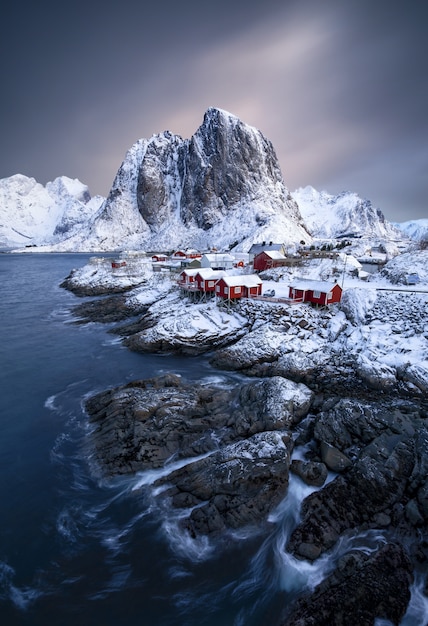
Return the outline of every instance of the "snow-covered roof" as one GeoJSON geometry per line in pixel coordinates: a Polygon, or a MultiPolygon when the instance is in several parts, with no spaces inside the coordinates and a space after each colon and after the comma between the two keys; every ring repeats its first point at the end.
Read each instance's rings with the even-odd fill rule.
{"type": "Polygon", "coordinates": [[[235,261],[235,257],[227,253],[209,253],[202,256],[211,262],[226,261],[235,261]]]}
{"type": "Polygon", "coordinates": [[[318,291],[324,293],[328,293],[339,283],[330,282],[319,280],[314,280],[306,279],[300,278],[302,279],[297,279],[290,283],[290,287],[296,289],[306,291],[310,290],[313,291],[318,291]]]}
{"type": "Polygon", "coordinates": [[[199,271],[200,273],[200,268],[191,268],[189,269],[183,269],[183,271],[179,273],[181,274],[185,274],[188,276],[195,276],[199,271]]]}
{"type": "Polygon", "coordinates": [[[200,269],[196,270],[195,274],[199,274],[205,281],[205,279],[214,278],[220,278],[225,275],[224,271],[222,270],[214,270],[211,268],[198,268],[200,269]]]}
{"type": "Polygon", "coordinates": [[[277,250],[264,250],[263,252],[270,258],[273,260],[285,260],[286,258],[282,253],[277,250]]]}
{"type": "Polygon", "coordinates": [[[254,274],[247,275],[241,275],[225,276],[222,278],[228,287],[235,286],[248,286],[246,287],[256,286],[262,284],[262,280],[254,274]]]}

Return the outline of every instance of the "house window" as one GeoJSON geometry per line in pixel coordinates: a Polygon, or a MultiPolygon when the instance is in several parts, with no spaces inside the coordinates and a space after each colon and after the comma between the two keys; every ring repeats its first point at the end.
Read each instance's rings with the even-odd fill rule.
{"type": "Polygon", "coordinates": [[[208,287],[213,287],[214,285],[214,281],[208,281],[208,287]]]}
{"type": "Polygon", "coordinates": [[[331,290],[328,295],[328,298],[329,300],[333,298],[333,293],[331,290]]]}
{"type": "Polygon", "coordinates": [[[321,296],[321,292],[319,291],[313,291],[313,297],[319,299],[321,296]]]}
{"type": "Polygon", "coordinates": [[[239,286],[240,287],[235,287],[235,292],[236,294],[240,294],[241,292],[241,287],[239,286]]]}
{"type": "Polygon", "coordinates": [[[227,287],[225,287],[224,291],[225,295],[228,295],[229,293],[229,288],[227,287]]]}
{"type": "Polygon", "coordinates": [[[216,293],[219,293],[220,291],[220,287],[218,284],[216,287],[216,293]]]}

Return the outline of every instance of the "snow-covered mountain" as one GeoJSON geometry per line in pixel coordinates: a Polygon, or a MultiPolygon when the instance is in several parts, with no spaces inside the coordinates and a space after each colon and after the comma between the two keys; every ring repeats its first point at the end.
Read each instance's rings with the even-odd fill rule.
{"type": "Polygon", "coordinates": [[[421,219],[413,220],[392,224],[397,228],[402,231],[405,235],[416,241],[428,241],[428,219],[423,218],[421,219]]]}
{"type": "Polygon", "coordinates": [[[128,151],[117,173],[107,198],[91,198],[87,187],[78,181],[62,176],[44,187],[32,179],[19,174],[0,181],[0,247],[22,247],[34,244],[46,251],[108,251],[129,249],[170,250],[185,246],[203,250],[212,247],[247,252],[252,244],[269,240],[293,245],[303,240],[307,243],[313,238],[331,238],[347,235],[389,241],[407,238],[403,231],[386,221],[381,211],[355,193],[345,192],[337,196],[309,187],[299,189],[291,195],[284,182],[273,146],[260,131],[244,123],[237,117],[221,109],[211,108],[206,111],[202,124],[189,140],[167,131],[137,141],[128,151]]]}
{"type": "Polygon", "coordinates": [[[57,250],[173,249],[179,246],[228,248],[232,246],[246,252],[254,242],[262,239],[293,243],[302,239],[308,240],[309,236],[303,224],[298,207],[285,185],[273,146],[257,129],[247,125],[233,115],[220,109],[211,108],[205,113],[202,125],[189,140],[167,131],[136,142],[128,151],[118,171],[108,197],[83,238],[80,233],[57,246],[57,250]]]}
{"type": "Polygon", "coordinates": [[[48,182],[45,187],[32,178],[19,174],[0,180],[0,247],[18,247],[56,242],[70,236],[74,233],[94,215],[101,205],[103,198],[97,197],[91,198],[88,187],[76,179],[71,179],[65,176],[58,177],[52,182],[48,182]]]}
{"type": "Polygon", "coordinates": [[[320,192],[310,186],[296,190],[292,195],[298,204],[301,214],[308,229],[312,236],[318,238],[334,238],[339,236],[350,235],[372,238],[388,239],[399,239],[403,237],[403,233],[386,220],[380,209],[374,208],[370,201],[361,199],[355,192],[344,192],[335,196],[324,191],[320,192]]]}

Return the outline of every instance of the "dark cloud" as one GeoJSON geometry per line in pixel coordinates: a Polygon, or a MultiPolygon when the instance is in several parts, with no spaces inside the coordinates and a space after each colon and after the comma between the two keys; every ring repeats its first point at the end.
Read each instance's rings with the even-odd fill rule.
{"type": "Polygon", "coordinates": [[[193,2],[83,2],[79,0],[65,8],[51,2],[11,4],[2,16],[1,43],[3,82],[0,115],[2,123],[1,178],[19,172],[33,176],[42,183],[64,174],[87,182],[92,192],[106,195],[126,150],[138,139],[168,129],[188,138],[195,131],[209,105],[221,107],[260,129],[274,144],[289,189],[308,184],[335,193],[347,188],[371,199],[391,220],[428,217],[426,203],[428,154],[426,149],[428,90],[426,59],[428,46],[424,31],[427,15],[425,3],[355,0],[288,0],[193,2]]]}

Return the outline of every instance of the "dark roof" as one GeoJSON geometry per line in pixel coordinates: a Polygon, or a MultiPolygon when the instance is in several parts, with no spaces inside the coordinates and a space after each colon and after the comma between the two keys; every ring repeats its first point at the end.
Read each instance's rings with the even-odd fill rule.
{"type": "Polygon", "coordinates": [[[275,243],[269,242],[271,243],[253,244],[250,249],[248,253],[256,255],[264,251],[278,251],[282,250],[284,244],[280,243],[275,243]]]}

